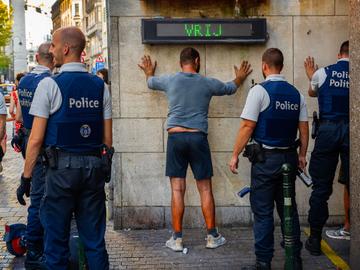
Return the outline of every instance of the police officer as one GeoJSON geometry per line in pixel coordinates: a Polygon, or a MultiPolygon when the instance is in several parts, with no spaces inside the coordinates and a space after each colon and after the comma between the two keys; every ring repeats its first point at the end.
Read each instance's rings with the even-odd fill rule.
{"type": "MultiPolygon", "coordinates": [[[[24,178],[21,178],[21,183],[17,190],[17,198],[20,204],[25,205],[24,195],[30,196],[30,205],[28,209],[28,213],[26,233],[26,238],[27,252],[25,262],[26,269],[38,269],[43,253],[43,228],[41,224],[39,215],[40,203],[44,193],[44,189],[45,179],[43,166],[41,161],[41,157],[38,157],[34,166],[32,174],[31,191],[30,188],[30,182],[25,180],[24,178]]],[[[35,67],[33,71],[29,73],[22,78],[18,87],[19,102],[18,102],[16,119],[22,120],[24,127],[18,136],[24,136],[22,140],[23,144],[18,146],[25,154],[26,144],[31,131],[33,120],[33,116],[29,114],[31,103],[36,89],[40,81],[45,78],[51,76],[51,71],[54,67],[52,54],[49,51],[51,43],[44,43],[39,46],[36,56],[36,59],[39,65],[35,67]]]]}
{"type": "MultiPolygon", "coordinates": [[[[274,248],[274,240],[273,233],[274,227],[273,210],[275,201],[278,214],[283,225],[283,191],[282,164],[289,163],[295,170],[298,166],[305,169],[306,163],[306,154],[308,142],[308,122],[306,106],[304,98],[295,87],[288,83],[280,73],[283,67],[283,54],[278,48],[270,48],[263,53],[262,60],[262,70],[265,81],[250,90],[241,116],[242,120],[235,144],[232,157],[229,164],[231,172],[237,173],[239,156],[251,138],[253,144],[247,146],[247,151],[254,151],[252,158],[251,177],[251,185],[250,202],[254,217],[254,233],[255,239],[256,269],[271,269],[271,264],[274,248]],[[299,156],[297,152],[296,139],[298,129],[300,134],[300,147],[299,156]]],[[[299,221],[295,197],[295,186],[292,193],[292,201],[293,209],[292,216],[293,220],[294,254],[294,269],[302,269],[300,231],[299,221]]],[[[291,175],[292,182],[296,179],[295,171],[291,175]]]]}
{"type": "Polygon", "coordinates": [[[349,42],[347,41],[341,45],[337,63],[317,70],[317,68],[312,57],[306,59],[304,64],[306,73],[310,81],[309,96],[318,98],[320,117],[320,124],[310,162],[309,171],[313,181],[313,190],[310,199],[310,207],[308,219],[310,224],[311,234],[305,246],[312,255],[321,255],[321,250],[320,246],[322,230],[329,215],[327,202],[332,192],[332,186],[339,157],[340,157],[343,168],[343,180],[348,187],[349,183],[349,42]]]}
{"type": "Polygon", "coordinates": [[[88,73],[81,61],[81,54],[85,46],[85,36],[77,27],[66,27],[54,32],[50,50],[54,57],[55,66],[61,67],[59,74],[51,78],[45,78],[38,84],[29,114],[34,116],[33,124],[27,148],[23,177],[24,181],[30,181],[36,160],[42,145],[46,145],[45,154],[48,162],[45,174],[45,192],[40,209],[40,216],[45,229],[44,242],[44,252],[46,269],[57,270],[64,270],[68,268],[69,252],[69,238],[71,218],[74,212],[80,238],[84,245],[88,264],[90,269],[109,269],[108,256],[105,246],[104,234],[106,225],[104,184],[109,172],[104,170],[105,167],[100,153],[103,146],[112,147],[112,133],[111,102],[109,91],[102,80],[96,76],[88,73]]]}

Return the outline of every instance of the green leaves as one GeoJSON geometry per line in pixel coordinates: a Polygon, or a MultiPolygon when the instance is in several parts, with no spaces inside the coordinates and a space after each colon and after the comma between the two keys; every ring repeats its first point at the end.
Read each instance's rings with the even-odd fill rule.
{"type": "Polygon", "coordinates": [[[10,58],[4,54],[4,47],[9,44],[12,34],[13,16],[12,18],[13,11],[11,7],[10,8],[1,0],[0,1],[0,68],[4,68],[8,66],[10,63],[10,58]]]}

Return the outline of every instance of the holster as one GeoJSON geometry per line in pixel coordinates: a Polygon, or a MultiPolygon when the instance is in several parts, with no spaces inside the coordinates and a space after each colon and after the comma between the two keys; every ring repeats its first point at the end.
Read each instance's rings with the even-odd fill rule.
{"type": "Polygon", "coordinates": [[[319,128],[320,122],[316,111],[314,111],[313,114],[313,118],[311,134],[312,139],[315,139],[317,136],[319,128]]]}
{"type": "Polygon", "coordinates": [[[102,165],[102,169],[105,175],[105,181],[106,183],[110,182],[111,178],[111,174],[112,160],[114,152],[114,148],[113,147],[109,148],[108,146],[104,145],[102,148],[101,155],[102,165]]]}
{"type": "Polygon", "coordinates": [[[44,150],[44,154],[43,154],[46,165],[47,166],[52,169],[57,169],[58,165],[58,153],[56,148],[52,147],[46,147],[44,150]]]}
{"type": "Polygon", "coordinates": [[[259,162],[263,162],[265,161],[265,157],[263,148],[261,144],[253,143],[246,145],[245,150],[243,153],[243,156],[248,158],[251,163],[254,164],[259,162]]]}

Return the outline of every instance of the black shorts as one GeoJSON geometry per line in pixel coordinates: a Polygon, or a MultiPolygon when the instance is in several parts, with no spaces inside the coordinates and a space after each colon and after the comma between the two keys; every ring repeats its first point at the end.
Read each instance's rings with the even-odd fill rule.
{"type": "Polygon", "coordinates": [[[166,163],[166,176],[173,177],[186,178],[186,174],[189,163],[196,180],[208,179],[213,176],[213,171],[210,150],[206,134],[202,132],[180,132],[178,133],[170,133],[168,137],[166,163]]]}

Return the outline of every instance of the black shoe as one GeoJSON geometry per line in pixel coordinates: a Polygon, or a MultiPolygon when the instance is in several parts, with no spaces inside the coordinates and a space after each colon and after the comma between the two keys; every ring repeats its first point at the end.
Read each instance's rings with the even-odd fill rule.
{"type": "Polygon", "coordinates": [[[321,238],[316,238],[312,236],[310,236],[306,242],[305,244],[305,248],[309,251],[311,255],[316,256],[320,256],[322,254],[321,249],[321,238]]]}
{"type": "Polygon", "coordinates": [[[271,270],[271,263],[262,262],[260,261],[256,261],[255,268],[257,270],[271,270]]]}
{"type": "Polygon", "coordinates": [[[46,270],[44,259],[42,251],[38,250],[28,250],[25,259],[25,264],[24,262],[25,268],[27,270],[46,270]]]}

